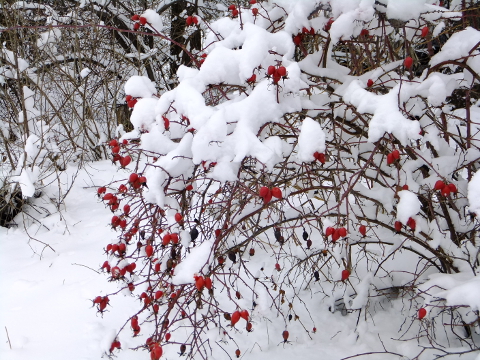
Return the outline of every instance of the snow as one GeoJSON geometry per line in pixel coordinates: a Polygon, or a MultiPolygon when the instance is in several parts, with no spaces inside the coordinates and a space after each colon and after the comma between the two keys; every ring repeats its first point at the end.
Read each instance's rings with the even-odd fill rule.
{"type": "Polygon", "coordinates": [[[468,194],[467,194],[469,205],[469,211],[478,215],[480,215],[480,171],[477,171],[473,176],[469,183],[468,184],[468,194]]]}
{"type": "Polygon", "coordinates": [[[125,94],[130,95],[135,98],[149,98],[157,92],[154,84],[148,77],[144,76],[132,76],[126,81],[125,86],[125,94]]]}
{"type": "Polygon", "coordinates": [[[87,77],[90,74],[91,70],[92,69],[86,68],[85,68],[81,70],[80,75],[83,78],[87,77]]]}
{"type": "Polygon", "coordinates": [[[299,145],[298,148],[298,153],[297,155],[299,160],[305,162],[310,162],[315,159],[313,154],[316,152],[323,153],[325,152],[325,134],[321,128],[319,123],[310,118],[305,118],[302,123],[301,131],[298,140],[299,145]]]}
{"type": "Polygon", "coordinates": [[[179,263],[175,269],[175,274],[172,279],[172,283],[176,285],[180,285],[185,284],[194,283],[194,274],[201,274],[201,270],[210,257],[213,244],[214,244],[213,240],[204,241],[200,246],[191,249],[189,254],[179,263]]]}
{"type": "Polygon", "coordinates": [[[400,198],[399,202],[397,205],[397,219],[405,225],[410,217],[414,218],[420,210],[421,204],[416,194],[408,190],[404,190],[397,193],[400,198]]]}

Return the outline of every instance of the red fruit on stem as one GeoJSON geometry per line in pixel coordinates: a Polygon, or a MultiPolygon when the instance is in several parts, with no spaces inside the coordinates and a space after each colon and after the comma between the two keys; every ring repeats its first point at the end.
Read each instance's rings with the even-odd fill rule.
{"type": "Polygon", "coordinates": [[[277,74],[282,77],[287,75],[287,72],[285,67],[284,66],[280,66],[277,70],[277,74]]]}
{"type": "Polygon", "coordinates": [[[350,276],[350,271],[345,269],[344,271],[343,269],[341,276],[341,280],[344,281],[350,276]]]}
{"type": "Polygon", "coordinates": [[[405,184],[405,185],[402,186],[402,190],[409,190],[409,186],[405,184]]]}
{"type": "Polygon", "coordinates": [[[282,336],[284,340],[284,342],[288,342],[287,341],[289,337],[289,332],[286,330],[284,330],[282,334],[282,336]]]}
{"type": "Polygon", "coordinates": [[[365,29],[362,29],[360,35],[361,36],[365,36],[363,37],[369,36],[369,30],[365,29]]]}
{"type": "Polygon", "coordinates": [[[125,206],[124,204],[123,210],[125,215],[127,216],[129,214],[131,207],[130,209],[130,205],[126,204],[125,206]]]}
{"type": "Polygon", "coordinates": [[[169,334],[168,332],[165,336],[165,340],[168,342],[170,340],[171,336],[170,332],[169,334]]]}
{"type": "Polygon", "coordinates": [[[102,298],[101,296],[97,296],[93,301],[94,304],[98,304],[101,303],[102,299],[102,298]]]}
{"type": "Polygon", "coordinates": [[[171,239],[171,235],[169,234],[165,234],[163,237],[162,241],[162,245],[165,246],[166,246],[170,243],[171,239]]]}
{"type": "Polygon", "coordinates": [[[281,269],[281,267],[279,263],[276,263],[275,265],[275,269],[278,271],[282,270],[281,269]]]}
{"type": "Polygon", "coordinates": [[[326,238],[327,237],[331,235],[333,235],[333,234],[335,231],[336,230],[332,227],[327,227],[325,231],[326,238]]]}
{"type": "Polygon", "coordinates": [[[276,68],[275,70],[275,66],[271,65],[272,66],[269,66],[267,70],[267,74],[271,76],[275,74],[276,68]]]}
{"type": "Polygon", "coordinates": [[[256,81],[256,74],[253,74],[251,77],[246,80],[248,84],[249,83],[255,83],[256,81]]]}
{"type": "Polygon", "coordinates": [[[126,193],[128,191],[127,187],[123,184],[121,184],[118,189],[118,192],[121,193],[126,193]]]}
{"type": "Polygon", "coordinates": [[[133,97],[130,95],[126,95],[125,100],[127,102],[131,100],[132,100],[133,97]]]}
{"type": "Polygon", "coordinates": [[[359,228],[359,231],[361,235],[365,237],[366,235],[366,233],[367,229],[365,225],[361,225],[359,228]]]}
{"type": "Polygon", "coordinates": [[[387,165],[391,165],[394,161],[395,160],[392,154],[393,153],[389,153],[387,156],[387,165]]]}
{"type": "Polygon", "coordinates": [[[193,24],[197,25],[199,22],[197,17],[196,16],[192,16],[193,20],[192,18],[193,24]]]}
{"type": "Polygon", "coordinates": [[[145,248],[146,255],[147,257],[151,257],[153,253],[153,249],[152,245],[147,245],[145,248]]]}
{"type": "Polygon", "coordinates": [[[325,155],[323,153],[315,152],[314,154],[314,158],[323,164],[325,164],[325,155]]]}
{"type": "Polygon", "coordinates": [[[444,182],[441,180],[437,180],[439,181],[436,181],[434,188],[436,190],[441,190],[446,186],[444,182]]]}
{"type": "Polygon", "coordinates": [[[249,251],[249,255],[252,256],[256,255],[255,254],[255,249],[253,248],[252,247],[249,251]]]}
{"type": "Polygon", "coordinates": [[[270,191],[268,187],[261,187],[259,191],[259,193],[260,197],[265,198],[268,194],[270,191]]]}
{"type": "Polygon", "coordinates": [[[241,353],[241,352],[238,348],[235,352],[236,357],[239,358],[241,353]]]}
{"type": "Polygon", "coordinates": [[[339,227],[338,232],[341,237],[345,237],[347,236],[347,232],[345,228],[343,227],[341,228],[340,229],[339,227]]]}
{"type": "Polygon", "coordinates": [[[453,192],[455,195],[458,191],[458,190],[455,184],[451,183],[449,184],[448,185],[448,186],[452,194],[453,192]]]}
{"type": "Polygon", "coordinates": [[[248,322],[249,314],[247,310],[243,310],[240,312],[240,316],[248,322]]]}
{"type": "Polygon", "coordinates": [[[188,191],[189,191],[193,190],[193,186],[190,184],[188,185],[187,185],[185,189],[188,191]]]}
{"type": "Polygon", "coordinates": [[[171,235],[171,239],[173,244],[178,244],[179,240],[179,237],[177,233],[172,233],[171,235]]]}
{"type": "Polygon", "coordinates": [[[235,311],[231,316],[231,325],[232,327],[236,325],[235,324],[239,321],[240,317],[240,313],[239,311],[235,311]]]}
{"type": "Polygon", "coordinates": [[[263,198],[264,202],[264,204],[268,204],[271,200],[272,198],[272,194],[270,190],[266,197],[263,198]]]}
{"type": "Polygon", "coordinates": [[[193,22],[193,18],[192,16],[188,16],[186,19],[186,24],[187,26],[191,26],[193,22]]]}
{"type": "Polygon", "coordinates": [[[428,33],[429,33],[429,29],[428,26],[424,26],[426,27],[423,27],[421,33],[421,37],[423,38],[427,37],[428,33]]]}
{"type": "Polygon", "coordinates": [[[258,10],[259,12],[258,8],[254,8],[251,10],[253,15],[256,16],[258,15],[258,10]]]}
{"type": "Polygon", "coordinates": [[[139,29],[140,28],[140,24],[137,22],[136,22],[133,27],[133,28],[135,31],[139,29]]]}
{"type": "Polygon", "coordinates": [[[246,327],[247,332],[251,332],[253,327],[252,323],[251,322],[247,322],[246,327]]]}
{"type": "Polygon", "coordinates": [[[141,25],[145,25],[147,23],[147,19],[144,17],[140,17],[139,21],[141,25]]]}
{"type": "Polygon", "coordinates": [[[212,281],[210,277],[207,277],[203,280],[205,280],[205,287],[209,290],[213,289],[212,288],[212,281]]]}
{"type": "Polygon", "coordinates": [[[198,291],[200,292],[202,291],[205,284],[204,278],[201,276],[199,276],[196,280],[195,284],[198,291]]]}
{"type": "Polygon", "coordinates": [[[100,194],[98,195],[105,193],[106,191],[106,187],[99,187],[97,190],[97,194],[100,194]]]}
{"type": "Polygon", "coordinates": [[[271,189],[272,196],[273,196],[279,199],[283,198],[282,197],[282,192],[279,187],[275,187],[271,189]]]}
{"type": "Polygon", "coordinates": [[[411,68],[413,65],[413,59],[410,57],[406,57],[404,61],[404,65],[406,69],[411,69],[411,68]]]}
{"type": "Polygon", "coordinates": [[[412,218],[410,217],[407,222],[407,226],[409,226],[412,231],[415,231],[416,227],[416,221],[412,218]]]}
{"type": "Polygon", "coordinates": [[[118,154],[120,150],[120,148],[118,145],[112,148],[112,153],[114,154],[118,154]]]}
{"type": "Polygon", "coordinates": [[[427,310],[424,308],[420,308],[418,311],[418,319],[420,320],[424,318],[427,314],[427,310]]]}
{"type": "Polygon", "coordinates": [[[255,0],[251,0],[248,2],[252,5],[257,3],[257,1],[255,0]]]}
{"type": "Polygon", "coordinates": [[[215,233],[215,237],[218,238],[221,234],[221,230],[219,229],[217,229],[213,232],[215,233]]]}
{"type": "Polygon", "coordinates": [[[372,79],[368,79],[367,83],[367,87],[369,87],[373,86],[374,82],[372,79]]]}
{"type": "Polygon", "coordinates": [[[449,186],[445,186],[441,191],[441,194],[446,197],[447,196],[449,195],[451,191],[449,186]]]}
{"type": "Polygon", "coordinates": [[[234,17],[238,16],[239,12],[237,9],[236,9],[232,11],[232,16],[234,17]]]}
{"type": "Polygon", "coordinates": [[[117,216],[113,216],[111,222],[112,226],[115,227],[119,225],[120,221],[119,217],[117,216]]]}
{"type": "Polygon", "coordinates": [[[394,150],[393,152],[392,150],[392,155],[395,160],[399,160],[400,158],[400,154],[398,150],[394,150]]]}
{"type": "Polygon", "coordinates": [[[180,213],[176,213],[174,217],[176,222],[178,223],[182,222],[183,218],[183,217],[180,213]]]}
{"type": "Polygon", "coordinates": [[[162,290],[161,292],[160,290],[156,292],[155,295],[155,300],[156,300],[160,299],[163,295],[164,294],[162,290]]]}
{"type": "Polygon", "coordinates": [[[302,42],[302,37],[301,35],[297,35],[293,37],[293,41],[296,46],[299,46],[302,42]]]}
{"type": "Polygon", "coordinates": [[[122,167],[126,167],[131,161],[131,157],[127,155],[128,156],[123,157],[120,161],[120,163],[122,167]]]}
{"type": "Polygon", "coordinates": [[[164,126],[165,130],[169,131],[167,130],[169,130],[170,122],[168,118],[164,116],[163,115],[164,126]]]}
{"type": "Polygon", "coordinates": [[[131,19],[133,21],[138,21],[140,18],[141,17],[137,14],[136,14],[132,16],[131,19]]]}
{"type": "Polygon", "coordinates": [[[129,183],[133,183],[137,181],[139,177],[138,174],[134,173],[132,173],[131,175],[130,173],[129,179],[129,183]]]}
{"type": "Polygon", "coordinates": [[[113,139],[107,144],[111,147],[115,147],[119,145],[118,141],[115,139],[113,139]]]}
{"type": "Polygon", "coordinates": [[[225,261],[225,258],[222,256],[221,256],[217,258],[219,265],[223,265],[225,261]]]}
{"type": "Polygon", "coordinates": [[[339,229],[335,229],[332,235],[332,242],[336,242],[338,239],[339,241],[340,235],[339,229]]]}
{"type": "Polygon", "coordinates": [[[315,326],[312,331],[314,332],[312,333],[316,333],[317,330],[315,326]]]}
{"type": "Polygon", "coordinates": [[[334,21],[333,18],[330,18],[324,27],[324,29],[325,31],[329,31],[334,21]]]}
{"type": "MultiPolygon", "coordinates": [[[[136,106],[137,101],[138,100],[135,99],[131,100],[127,102],[127,106],[130,108],[134,108],[135,104],[136,106]]],[[[138,23],[134,24],[137,25],[138,25],[138,23]]]]}
{"type": "Polygon", "coordinates": [[[394,225],[396,231],[399,232],[401,231],[403,226],[401,222],[400,221],[396,221],[394,225]]]}
{"type": "Polygon", "coordinates": [[[228,8],[228,10],[232,11],[236,9],[236,6],[233,4],[231,4],[228,8]]]}

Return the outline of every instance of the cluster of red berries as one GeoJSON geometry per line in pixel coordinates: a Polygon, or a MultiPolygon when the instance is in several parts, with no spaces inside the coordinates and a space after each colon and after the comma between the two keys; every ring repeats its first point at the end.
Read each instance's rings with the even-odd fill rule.
{"type": "Polygon", "coordinates": [[[277,187],[274,187],[271,189],[265,186],[260,188],[259,192],[259,196],[263,198],[264,204],[266,204],[270,202],[273,196],[279,199],[283,198],[282,197],[282,193],[281,189],[277,187]]]}
{"type": "Polygon", "coordinates": [[[128,181],[132,188],[137,189],[138,189],[142,186],[146,186],[147,180],[145,176],[140,176],[139,174],[133,173],[129,175],[129,181],[128,181]]]}
{"type": "Polygon", "coordinates": [[[239,12],[235,5],[233,4],[229,6],[228,9],[231,13],[232,17],[234,18],[238,16],[239,12]]]}
{"type": "Polygon", "coordinates": [[[204,53],[200,55],[202,59],[201,58],[199,62],[201,66],[203,63],[204,63],[207,56],[208,55],[204,53]]]}
{"type": "Polygon", "coordinates": [[[341,236],[342,238],[347,236],[347,231],[345,227],[337,228],[331,227],[327,227],[325,231],[325,235],[328,239],[329,236],[332,236],[332,242],[335,242],[340,239],[341,236]]]}
{"type": "Polygon", "coordinates": [[[94,304],[98,305],[98,310],[99,312],[103,312],[108,304],[109,303],[109,299],[108,296],[103,297],[101,296],[97,296],[93,301],[94,304]]]}
{"type": "Polygon", "coordinates": [[[293,41],[296,46],[299,46],[302,42],[305,35],[315,35],[315,31],[313,27],[310,28],[310,30],[305,27],[303,27],[302,30],[302,32],[293,37],[293,41]]]}
{"type": "Polygon", "coordinates": [[[122,168],[126,167],[131,161],[131,157],[128,155],[124,157],[122,157],[119,153],[121,149],[122,146],[124,146],[128,145],[128,140],[124,139],[121,144],[115,139],[113,139],[107,144],[110,146],[113,156],[113,161],[115,162],[119,161],[120,164],[122,168]]]}
{"type": "Polygon", "coordinates": [[[162,244],[163,246],[167,246],[171,243],[175,244],[175,245],[179,243],[179,238],[178,233],[168,233],[164,235],[162,239],[162,244]]]}
{"type": "MultiPolygon", "coordinates": [[[[407,223],[406,225],[413,231],[415,231],[416,227],[416,220],[410,217],[407,221],[407,223]]],[[[394,225],[394,227],[397,233],[401,232],[403,225],[400,221],[396,221],[394,225]]]]}
{"type": "Polygon", "coordinates": [[[151,360],[159,360],[163,353],[163,350],[161,346],[158,342],[154,342],[150,337],[148,340],[147,338],[147,345],[149,349],[150,353],[151,360]]]}
{"type": "Polygon", "coordinates": [[[434,189],[437,190],[441,191],[441,194],[446,197],[446,196],[450,195],[450,193],[456,194],[458,191],[458,190],[455,184],[452,183],[446,184],[441,180],[438,180],[435,184],[434,189]]]}
{"type": "Polygon", "coordinates": [[[139,29],[142,26],[146,25],[148,21],[147,20],[146,18],[137,14],[136,14],[131,17],[132,22],[133,21],[135,21],[134,27],[133,28],[135,31],[139,29]]]}
{"type": "MultiPolygon", "coordinates": [[[[118,266],[111,268],[111,274],[112,280],[114,280],[122,278],[126,275],[127,271],[131,274],[132,274],[136,267],[136,263],[131,263],[121,268],[118,266]]],[[[120,245],[125,245],[123,246],[123,250],[122,255],[125,253],[126,248],[125,244],[120,244],[119,247],[120,249],[120,245]]]]}
{"type": "Polygon", "coordinates": [[[242,318],[248,323],[249,318],[249,314],[247,310],[238,311],[238,310],[232,313],[230,321],[231,321],[231,326],[234,327],[237,322],[242,318]]]}
{"type": "Polygon", "coordinates": [[[127,104],[127,105],[130,109],[134,108],[138,100],[132,96],[130,95],[126,95],[125,100],[127,104]]]}
{"type": "Polygon", "coordinates": [[[201,293],[204,287],[208,289],[209,291],[212,290],[213,284],[212,286],[212,281],[210,277],[206,277],[195,275],[194,276],[195,284],[198,291],[201,293]]]}
{"type": "Polygon", "coordinates": [[[199,22],[197,17],[195,16],[188,16],[186,19],[186,25],[189,26],[198,25],[199,22]]]}
{"type": "Polygon", "coordinates": [[[267,75],[273,77],[273,80],[274,84],[278,84],[278,83],[281,79],[282,78],[287,76],[287,72],[285,67],[283,66],[276,67],[272,65],[268,67],[267,71],[267,75]]]}
{"type": "Polygon", "coordinates": [[[131,326],[135,337],[136,336],[138,335],[140,331],[140,327],[138,323],[138,318],[136,315],[132,317],[131,322],[131,326]]]}
{"type": "Polygon", "coordinates": [[[390,165],[394,163],[395,161],[400,159],[400,152],[397,150],[393,150],[392,152],[387,155],[387,165],[390,165]]]}

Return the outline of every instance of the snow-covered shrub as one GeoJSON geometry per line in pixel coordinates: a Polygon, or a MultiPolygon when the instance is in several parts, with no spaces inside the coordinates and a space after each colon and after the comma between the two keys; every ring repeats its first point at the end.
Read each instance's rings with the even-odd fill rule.
{"type": "MultiPolygon", "coordinates": [[[[221,19],[206,24],[200,16],[185,16],[188,27],[203,30],[202,51],[185,50],[192,64],[178,68],[178,87],[157,95],[148,77],[134,76],[125,83],[125,93],[135,105],[130,119],[134,129],[109,143],[113,158],[127,169],[125,181],[98,188],[99,197],[113,210],[112,224],[119,238],[105,247],[108,258],[102,267],[110,280],[118,283],[119,291],[94,299],[100,312],[107,310],[125,316],[107,354],[116,354],[119,347],[148,350],[152,360],[179,352],[193,358],[239,357],[249,349],[292,339],[305,344],[318,332],[328,332],[324,310],[353,317],[359,337],[368,336],[364,330],[380,318],[384,306],[398,307],[399,340],[414,343],[405,356],[431,358],[439,348],[444,354],[476,351],[479,338],[478,317],[479,226],[475,216],[479,208],[478,187],[480,104],[479,100],[480,30],[468,26],[468,19],[462,19],[461,1],[450,1],[448,9],[431,1],[369,1],[277,0],[230,6],[221,19]],[[119,293],[131,297],[128,317],[114,304],[119,293]]],[[[136,19],[147,27],[156,19],[149,10],[136,19]]],[[[379,343],[379,351],[388,351],[379,343]]]]}

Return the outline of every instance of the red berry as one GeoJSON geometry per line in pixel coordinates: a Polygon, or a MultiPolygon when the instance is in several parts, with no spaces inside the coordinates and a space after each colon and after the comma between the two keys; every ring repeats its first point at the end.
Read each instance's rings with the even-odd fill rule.
{"type": "Polygon", "coordinates": [[[317,330],[315,326],[312,331],[314,332],[312,333],[316,333],[317,330]]]}
{"type": "Polygon", "coordinates": [[[403,226],[401,222],[400,221],[396,221],[394,225],[395,229],[397,232],[401,232],[403,226]]]}
{"type": "Polygon", "coordinates": [[[132,100],[133,97],[131,95],[127,95],[125,98],[126,103],[127,102],[131,100],[132,100]]]}
{"type": "Polygon", "coordinates": [[[228,10],[232,11],[236,9],[236,6],[233,4],[231,4],[228,8],[228,10]]]}
{"type": "Polygon", "coordinates": [[[368,88],[369,87],[373,86],[374,82],[372,79],[368,79],[367,84],[368,88]]]}
{"type": "Polygon", "coordinates": [[[448,186],[451,192],[455,194],[459,191],[458,190],[455,184],[451,183],[449,184],[448,185],[448,186]]]}
{"type": "Polygon", "coordinates": [[[267,74],[271,76],[275,74],[276,68],[275,70],[275,66],[271,65],[272,66],[269,66],[267,70],[267,74]]]}
{"type": "Polygon", "coordinates": [[[231,316],[231,325],[232,327],[236,325],[235,324],[239,321],[240,317],[240,313],[239,311],[235,311],[231,316]]]}
{"type": "Polygon", "coordinates": [[[387,165],[391,165],[394,161],[395,160],[392,154],[393,153],[389,153],[387,156],[387,165]]]}
{"type": "Polygon", "coordinates": [[[338,229],[334,230],[334,231],[332,235],[332,242],[337,242],[335,241],[339,240],[340,236],[339,229],[338,229]]]}
{"type": "Polygon", "coordinates": [[[120,163],[122,167],[126,167],[131,161],[131,157],[127,155],[128,156],[123,157],[120,161],[120,163]]]}
{"type": "Polygon", "coordinates": [[[285,67],[284,66],[280,66],[277,70],[277,73],[278,75],[284,77],[282,76],[286,76],[287,72],[285,67]]]}
{"type": "Polygon", "coordinates": [[[199,24],[197,23],[199,22],[197,17],[196,16],[192,16],[192,20],[195,25],[199,24]]]}
{"type": "Polygon", "coordinates": [[[165,234],[162,240],[162,244],[163,246],[167,246],[170,242],[171,240],[171,236],[170,234],[166,234],[166,236],[165,234]]]}
{"type": "Polygon", "coordinates": [[[254,8],[251,10],[253,15],[256,16],[258,15],[258,10],[259,12],[258,8],[254,8]]]}
{"type": "Polygon", "coordinates": [[[128,283],[128,289],[132,292],[134,291],[135,287],[133,283],[128,283]]]}
{"type": "Polygon", "coordinates": [[[179,240],[179,237],[177,233],[172,233],[171,236],[172,243],[177,244],[178,244],[179,240]]]}
{"type": "Polygon", "coordinates": [[[139,21],[141,25],[145,25],[147,23],[147,19],[144,17],[140,17],[139,21]]]}
{"type": "Polygon", "coordinates": [[[327,237],[334,234],[335,230],[333,227],[327,227],[325,231],[325,233],[326,237],[327,237]]]}
{"type": "Polygon", "coordinates": [[[126,193],[128,191],[127,187],[123,184],[121,184],[118,189],[118,192],[121,193],[126,193]]]}
{"type": "Polygon", "coordinates": [[[115,147],[119,145],[118,141],[116,139],[112,139],[109,143],[108,145],[111,147],[115,147]]]}
{"type": "Polygon", "coordinates": [[[136,14],[132,16],[131,19],[133,21],[138,21],[140,18],[141,17],[137,14],[136,14]]]}
{"type": "Polygon", "coordinates": [[[350,271],[345,269],[344,271],[343,269],[341,276],[341,280],[344,281],[349,278],[350,274],[350,271]]]}
{"type": "Polygon", "coordinates": [[[178,223],[182,222],[183,218],[183,217],[180,213],[176,213],[175,216],[175,221],[178,223]]]}
{"type": "Polygon", "coordinates": [[[435,191],[436,190],[441,190],[446,186],[444,182],[441,180],[437,180],[434,186],[435,191]]]}
{"type": "Polygon", "coordinates": [[[256,74],[253,74],[251,77],[246,80],[248,84],[249,83],[255,83],[256,81],[256,74]]]}
{"type": "Polygon", "coordinates": [[[97,194],[100,194],[98,195],[105,193],[106,191],[106,187],[99,187],[97,190],[97,194]]]}
{"type": "Polygon", "coordinates": [[[259,191],[259,193],[260,197],[264,198],[268,195],[270,191],[268,187],[261,187],[259,191]]]}
{"type": "Polygon", "coordinates": [[[404,186],[403,184],[402,190],[409,190],[409,186],[405,184],[404,186]]]}
{"type": "Polygon", "coordinates": [[[147,257],[151,257],[153,253],[153,249],[152,245],[147,245],[145,248],[145,250],[147,257]]]}
{"type": "Polygon", "coordinates": [[[215,237],[218,238],[221,234],[221,230],[220,229],[216,229],[214,233],[215,233],[215,237]]]}
{"type": "Polygon", "coordinates": [[[193,17],[192,16],[188,16],[186,20],[186,25],[188,26],[192,25],[193,21],[193,17]]]}
{"type": "Polygon", "coordinates": [[[369,31],[366,29],[362,29],[360,35],[361,36],[365,36],[363,37],[369,36],[369,31]]]}
{"type": "Polygon", "coordinates": [[[421,37],[423,38],[427,37],[428,33],[429,33],[429,29],[428,26],[424,26],[426,27],[423,27],[421,33],[421,37]]]}
{"type": "Polygon", "coordinates": [[[101,296],[97,296],[93,301],[94,304],[100,304],[102,300],[102,297],[101,296]]]}
{"type": "Polygon", "coordinates": [[[240,316],[248,322],[249,314],[247,310],[243,310],[240,312],[240,316]]]}
{"type": "Polygon", "coordinates": [[[324,29],[325,31],[329,31],[334,21],[333,18],[330,18],[324,27],[324,29]]]}
{"type": "Polygon", "coordinates": [[[441,191],[441,193],[443,196],[447,196],[449,195],[451,191],[449,186],[445,186],[441,191]]]}
{"type": "Polygon", "coordinates": [[[120,148],[117,144],[117,146],[114,146],[112,149],[112,153],[114,154],[118,154],[120,152],[120,148]]]}
{"type": "Polygon", "coordinates": [[[252,256],[256,255],[255,254],[255,249],[253,248],[252,247],[249,251],[249,255],[252,256]]]}
{"type": "Polygon", "coordinates": [[[196,280],[195,284],[198,291],[200,292],[202,291],[205,284],[204,278],[201,276],[199,276],[196,280]]]}
{"type": "Polygon", "coordinates": [[[188,191],[189,191],[193,190],[193,186],[190,184],[188,185],[187,185],[185,189],[188,191]]]}
{"type": "Polygon", "coordinates": [[[160,299],[163,295],[164,294],[163,291],[157,291],[155,294],[155,300],[156,300],[160,299]]]}
{"type": "Polygon", "coordinates": [[[169,130],[170,122],[168,118],[164,116],[163,117],[165,131],[166,129],[167,131],[169,130]]]}
{"type": "Polygon", "coordinates": [[[275,268],[278,272],[279,270],[280,272],[281,268],[280,264],[276,263],[275,266],[275,268]]]}
{"type": "Polygon", "coordinates": [[[400,158],[400,154],[398,150],[394,150],[393,152],[392,150],[392,155],[395,160],[399,160],[400,158]]]}
{"type": "Polygon", "coordinates": [[[340,229],[339,227],[338,232],[341,237],[345,237],[347,236],[347,232],[345,228],[343,227],[341,228],[340,229]]]}
{"type": "Polygon", "coordinates": [[[251,322],[247,322],[246,327],[247,332],[251,332],[253,327],[252,323],[251,322]]]}
{"type": "Polygon", "coordinates": [[[239,12],[237,9],[234,9],[232,12],[232,16],[234,17],[238,16],[239,12]]]}
{"type": "Polygon", "coordinates": [[[285,343],[288,339],[289,337],[289,333],[286,329],[284,332],[283,330],[282,336],[284,340],[285,343]]]}
{"type": "Polygon", "coordinates": [[[140,24],[137,22],[136,22],[133,27],[133,28],[135,31],[139,29],[140,28],[140,24]]]}
{"type": "Polygon", "coordinates": [[[212,288],[212,281],[210,277],[206,277],[204,280],[205,286],[208,290],[211,290],[212,288]]]}
{"type": "Polygon", "coordinates": [[[302,37],[301,35],[297,35],[293,37],[293,41],[295,45],[299,46],[302,42],[302,37]]]}
{"type": "Polygon", "coordinates": [[[134,173],[132,173],[131,175],[130,173],[129,179],[129,183],[133,183],[137,181],[139,177],[138,174],[134,173]]]}
{"type": "Polygon", "coordinates": [[[111,223],[113,227],[114,227],[118,226],[120,222],[120,218],[117,216],[113,216],[111,220],[111,223]]]}
{"type": "Polygon", "coordinates": [[[239,358],[241,353],[241,352],[238,348],[235,352],[236,357],[239,358]]]}
{"type": "Polygon", "coordinates": [[[168,332],[165,336],[165,340],[168,342],[170,340],[171,336],[170,332],[169,334],[168,332]]]}
{"type": "Polygon", "coordinates": [[[323,153],[315,152],[314,154],[314,158],[323,164],[325,164],[325,155],[323,153]]]}
{"type": "Polygon", "coordinates": [[[127,225],[126,221],[127,220],[124,219],[120,220],[119,225],[122,229],[125,229],[127,225]]]}
{"type": "Polygon", "coordinates": [[[418,319],[420,320],[424,318],[427,314],[427,310],[424,308],[420,308],[418,311],[418,319]]]}
{"type": "Polygon", "coordinates": [[[255,0],[251,0],[248,2],[252,5],[257,3],[257,1],[255,0]]]}
{"type": "MultiPolygon", "coordinates": [[[[136,106],[137,100],[138,99],[134,99],[129,101],[128,100],[127,104],[129,108],[134,108],[135,104],[136,106]]],[[[138,23],[135,24],[138,25],[138,23]]]]}
{"type": "Polygon", "coordinates": [[[359,231],[361,235],[365,237],[366,235],[366,233],[367,229],[365,225],[361,225],[359,228],[359,231]]]}
{"type": "Polygon", "coordinates": [[[407,222],[407,226],[409,226],[412,231],[415,231],[416,227],[416,221],[412,218],[410,217],[407,222]]]}
{"type": "Polygon", "coordinates": [[[279,199],[283,198],[282,197],[282,191],[277,187],[273,187],[275,188],[272,188],[271,192],[273,196],[279,199]]]}
{"type": "Polygon", "coordinates": [[[411,57],[407,57],[406,59],[405,57],[404,64],[405,68],[410,69],[413,65],[413,59],[411,57]]]}

